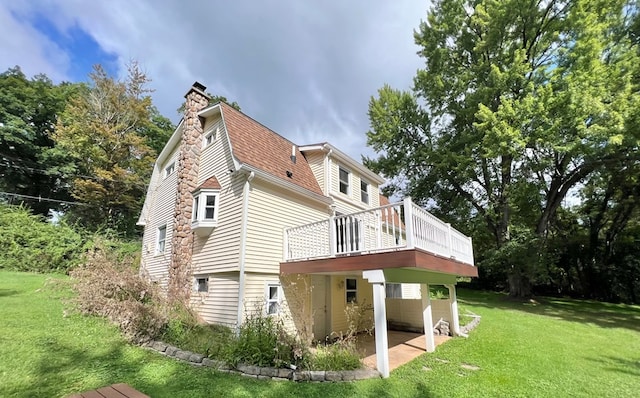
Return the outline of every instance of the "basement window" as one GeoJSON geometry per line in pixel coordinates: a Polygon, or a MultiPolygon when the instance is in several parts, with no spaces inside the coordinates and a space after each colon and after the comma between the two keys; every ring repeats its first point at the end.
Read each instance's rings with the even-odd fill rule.
{"type": "Polygon", "coordinates": [[[209,289],[209,278],[207,277],[199,277],[195,279],[195,289],[197,292],[208,293],[209,289]]]}
{"type": "Polygon", "coordinates": [[[280,285],[277,283],[267,283],[265,290],[266,300],[266,311],[267,315],[275,315],[279,313],[280,309],[280,285]]]}
{"type": "Polygon", "coordinates": [[[398,299],[402,299],[402,285],[399,283],[386,283],[386,296],[387,298],[398,299]]]}
{"type": "Polygon", "coordinates": [[[357,303],[357,280],[354,278],[346,278],[345,282],[346,292],[346,302],[349,303],[357,303]]]}

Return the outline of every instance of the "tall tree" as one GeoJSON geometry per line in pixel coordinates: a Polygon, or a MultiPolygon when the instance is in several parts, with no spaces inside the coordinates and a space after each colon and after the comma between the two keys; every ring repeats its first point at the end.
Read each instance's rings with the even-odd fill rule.
{"type": "MultiPolygon", "coordinates": [[[[17,65],[0,74],[0,191],[34,197],[51,198],[59,200],[70,200],[63,169],[65,164],[49,156],[49,152],[54,146],[53,136],[58,114],[63,111],[70,96],[79,90],[80,84],[63,83],[56,85],[45,75],[38,75],[29,80],[25,75],[17,65]]],[[[25,200],[24,202],[36,212],[46,216],[50,209],[62,210],[59,203],[49,201],[25,200]]]]}
{"type": "Polygon", "coordinates": [[[381,156],[367,161],[370,167],[389,176],[397,176],[393,186],[459,224],[480,221],[485,227],[468,226],[486,244],[478,251],[492,253],[508,276],[510,292],[515,295],[527,295],[546,258],[532,255],[531,245],[544,245],[562,201],[590,175],[607,164],[632,157],[639,137],[634,115],[638,104],[638,87],[632,79],[640,64],[637,50],[628,33],[638,7],[635,1],[609,0],[551,0],[547,1],[441,0],[435,4],[414,36],[426,66],[417,72],[412,92],[401,92],[385,85],[370,102],[369,113],[372,128],[367,141],[381,156]]]}
{"type": "Polygon", "coordinates": [[[127,235],[135,234],[135,224],[156,154],[153,148],[161,148],[160,142],[171,133],[173,126],[160,116],[153,106],[147,85],[149,80],[136,63],[128,66],[128,75],[123,81],[110,77],[99,64],[90,75],[91,83],[81,94],[73,99],[61,115],[54,138],[58,149],[73,158],[76,169],[72,185],[72,195],[87,206],[70,209],[70,215],[90,229],[109,228],[127,235]]]}

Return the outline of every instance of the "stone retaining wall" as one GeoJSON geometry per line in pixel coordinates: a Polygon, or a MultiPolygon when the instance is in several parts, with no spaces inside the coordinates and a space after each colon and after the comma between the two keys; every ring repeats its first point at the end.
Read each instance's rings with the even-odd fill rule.
{"type": "Polygon", "coordinates": [[[376,370],[370,369],[360,369],[349,371],[319,371],[295,370],[282,368],[262,367],[239,364],[234,368],[223,362],[204,357],[204,355],[186,351],[159,341],[149,341],[144,346],[167,356],[181,360],[195,366],[204,366],[213,368],[221,372],[238,374],[242,376],[260,379],[269,379],[277,381],[296,381],[319,382],[335,382],[361,380],[380,377],[380,373],[376,370]]]}
{"type": "MultiPolygon", "coordinates": [[[[247,377],[261,379],[270,379],[276,381],[336,382],[360,380],[378,378],[382,375],[376,370],[372,369],[360,369],[348,371],[329,371],[295,370],[282,368],[262,367],[239,364],[234,368],[222,361],[215,360],[208,358],[203,355],[180,349],[171,345],[158,341],[150,341],[142,346],[158,352],[164,355],[184,361],[195,366],[206,366],[217,370],[221,372],[237,374],[247,377]]],[[[466,334],[475,328],[480,323],[480,316],[473,315],[474,319],[468,324],[461,327],[461,331],[466,334]]]]}

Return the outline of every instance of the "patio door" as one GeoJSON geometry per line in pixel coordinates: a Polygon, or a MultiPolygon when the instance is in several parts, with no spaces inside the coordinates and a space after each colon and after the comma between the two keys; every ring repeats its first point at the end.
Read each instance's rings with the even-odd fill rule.
{"type": "Polygon", "coordinates": [[[323,275],[312,275],[312,298],[313,324],[313,328],[314,340],[319,340],[324,341],[325,337],[330,333],[330,277],[323,275]]]}

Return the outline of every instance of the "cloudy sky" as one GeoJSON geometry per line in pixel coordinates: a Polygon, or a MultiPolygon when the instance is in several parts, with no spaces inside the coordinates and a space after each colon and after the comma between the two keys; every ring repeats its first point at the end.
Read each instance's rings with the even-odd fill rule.
{"type": "Polygon", "coordinates": [[[28,77],[43,72],[55,81],[85,81],[93,64],[100,63],[112,74],[121,75],[124,64],[133,59],[137,60],[152,80],[153,100],[162,113],[176,122],[180,119],[176,111],[189,87],[196,80],[207,86],[209,91],[239,103],[244,112],[298,144],[305,144],[328,141],[359,160],[362,154],[373,154],[366,146],[366,132],[369,126],[366,113],[369,99],[383,84],[388,83],[397,88],[409,88],[416,70],[422,65],[413,40],[413,31],[424,17],[429,4],[424,0],[332,0],[328,1],[276,0],[233,1],[121,0],[97,1],[71,0],[0,0],[0,71],[19,65],[28,77]]]}

